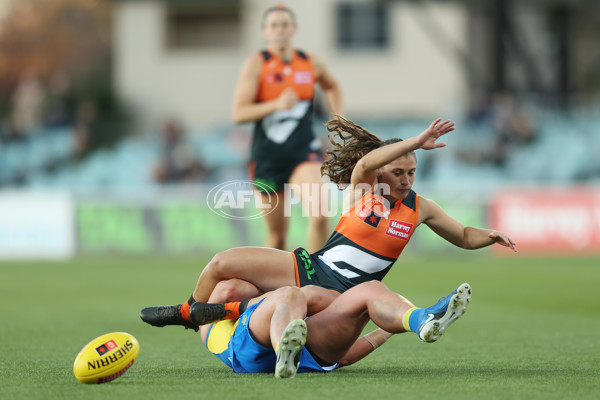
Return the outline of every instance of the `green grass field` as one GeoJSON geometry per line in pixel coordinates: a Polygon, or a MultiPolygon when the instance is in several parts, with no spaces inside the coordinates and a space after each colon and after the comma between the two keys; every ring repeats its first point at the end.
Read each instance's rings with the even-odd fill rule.
{"type": "Polygon", "coordinates": [[[420,306],[428,306],[466,280],[473,286],[473,298],[467,313],[437,343],[425,344],[413,334],[398,335],[360,363],[328,374],[302,374],[291,380],[280,381],[267,374],[249,375],[233,374],[203,347],[197,334],[179,327],[154,328],[142,323],[138,316],[139,309],[149,305],[180,303],[189,297],[205,259],[83,259],[65,263],[0,263],[0,378],[0,399],[233,399],[459,399],[600,399],[600,292],[600,258],[535,258],[518,255],[496,258],[486,253],[461,252],[461,256],[430,258],[410,256],[400,260],[384,282],[420,306]],[[114,330],[132,333],[141,344],[140,355],[132,368],[121,378],[104,385],[83,385],[73,377],[72,364],[80,348],[95,337],[114,330]]]}

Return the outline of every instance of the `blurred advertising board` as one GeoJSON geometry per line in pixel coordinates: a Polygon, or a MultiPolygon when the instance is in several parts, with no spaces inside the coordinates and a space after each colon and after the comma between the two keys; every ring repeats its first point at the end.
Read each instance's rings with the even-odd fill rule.
{"type": "MultiPolygon", "coordinates": [[[[257,210],[251,207],[240,210],[239,218],[227,218],[208,207],[202,196],[177,195],[167,198],[156,197],[151,201],[122,201],[109,197],[93,199],[79,198],[76,209],[77,252],[82,255],[140,255],[158,253],[173,255],[205,255],[239,246],[262,246],[266,236],[266,227],[262,218],[253,218],[257,210]]],[[[485,226],[485,208],[483,203],[479,200],[439,196],[438,202],[452,216],[467,225],[478,226],[485,226]]],[[[428,253],[454,251],[458,249],[441,238],[425,226],[418,229],[411,243],[409,251],[428,253]]],[[[291,214],[287,247],[292,248],[308,245],[306,235],[308,222],[300,205],[293,205],[291,214]]],[[[330,227],[333,231],[339,215],[331,215],[330,227]]],[[[338,211],[341,211],[341,197],[338,211]]]]}
{"type": "Polygon", "coordinates": [[[600,190],[584,188],[563,189],[513,190],[499,193],[491,197],[489,212],[491,226],[508,234],[514,239],[520,251],[543,254],[577,252],[587,253],[600,252],[600,190]]]}
{"type": "MultiPolygon", "coordinates": [[[[0,191],[0,259],[64,259],[77,255],[140,255],[157,254],[180,255],[208,255],[237,246],[260,246],[264,243],[266,231],[263,218],[254,218],[255,209],[244,209],[238,218],[226,218],[207,206],[205,194],[180,193],[167,196],[145,196],[124,200],[106,193],[92,197],[73,196],[67,193],[18,192],[0,191]]],[[[551,188],[510,190],[484,196],[448,195],[433,196],[446,212],[466,226],[488,227],[506,232],[516,241],[520,252],[543,254],[554,253],[600,253],[600,190],[582,188],[557,190],[551,188]]],[[[445,241],[426,227],[420,227],[406,251],[421,254],[428,254],[460,250],[445,241]]],[[[306,246],[307,218],[303,217],[300,205],[292,209],[287,247],[306,246]]],[[[331,230],[335,226],[338,216],[332,215],[330,224],[331,230]]],[[[505,248],[492,246],[500,254],[505,248]]]]}
{"type": "Polygon", "coordinates": [[[72,257],[75,253],[76,244],[74,229],[74,203],[72,198],[69,194],[60,192],[13,192],[5,191],[0,193],[0,259],[66,259],[72,257]]]}
{"type": "Polygon", "coordinates": [[[214,213],[202,202],[192,198],[183,199],[159,201],[152,204],[128,203],[115,202],[108,199],[97,201],[81,200],[77,207],[76,219],[77,223],[78,251],[83,254],[118,254],[141,255],[154,253],[185,254],[220,251],[235,246],[246,245],[253,242],[257,236],[262,240],[252,225],[261,225],[262,221],[258,220],[248,222],[224,218],[214,213]]]}

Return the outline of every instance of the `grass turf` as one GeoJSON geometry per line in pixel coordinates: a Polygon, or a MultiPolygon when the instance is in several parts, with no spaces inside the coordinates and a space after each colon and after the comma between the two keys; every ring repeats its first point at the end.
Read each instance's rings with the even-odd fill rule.
{"type": "Polygon", "coordinates": [[[435,344],[422,343],[412,334],[397,335],[377,351],[359,363],[329,374],[302,374],[291,380],[276,380],[269,374],[234,375],[203,347],[197,334],[179,327],[153,328],[142,323],[137,314],[143,306],[183,302],[191,292],[205,259],[83,259],[62,263],[0,263],[0,355],[0,399],[103,399],[107,398],[188,399],[280,399],[284,398],[405,399],[595,399],[600,397],[599,365],[600,297],[596,288],[600,278],[600,260],[596,258],[536,258],[516,255],[502,258],[464,252],[461,257],[429,258],[410,256],[400,260],[383,282],[420,306],[430,305],[465,281],[473,286],[473,298],[467,314],[435,344]],[[72,364],[79,350],[94,337],[113,331],[130,332],[140,341],[141,351],[136,363],[123,377],[104,385],[85,385],[76,381],[72,373],[72,364]]]}

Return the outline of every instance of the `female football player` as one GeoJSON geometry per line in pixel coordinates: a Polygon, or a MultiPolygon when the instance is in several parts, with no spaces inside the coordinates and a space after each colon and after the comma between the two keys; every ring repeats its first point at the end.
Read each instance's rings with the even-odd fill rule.
{"type": "MultiPolygon", "coordinates": [[[[313,134],[313,101],[316,82],[322,88],[331,113],[342,114],[342,97],[338,83],[321,58],[315,55],[294,48],[292,42],[297,30],[296,20],[292,11],[283,4],[267,9],[263,17],[263,33],[267,43],[266,49],[250,56],[242,67],[235,91],[233,105],[233,118],[236,123],[254,122],[254,133],[250,160],[250,174],[257,189],[263,192],[263,203],[271,205],[270,212],[263,215],[267,226],[266,247],[285,249],[290,217],[285,215],[283,202],[275,202],[276,196],[267,196],[273,192],[282,193],[287,182],[303,188],[299,194],[304,203],[311,199],[327,205],[327,199],[318,193],[311,192],[325,182],[319,173],[323,158],[320,142],[313,134]]],[[[329,232],[328,218],[320,213],[310,216],[308,230],[308,247],[312,252],[317,250],[326,242],[329,232]]]]}
{"type": "MultiPolygon", "coordinates": [[[[312,254],[301,248],[288,252],[276,249],[248,247],[230,249],[215,255],[201,273],[192,296],[183,305],[150,307],[141,310],[140,317],[153,326],[180,325],[197,330],[197,326],[189,321],[189,307],[196,302],[206,303],[218,283],[235,278],[237,285],[221,285],[221,289],[230,292],[221,295],[227,301],[240,301],[283,286],[297,286],[316,285],[341,293],[363,282],[382,279],[391,268],[419,225],[424,224],[445,240],[463,249],[478,249],[495,243],[516,250],[515,243],[505,234],[498,231],[464,226],[446,213],[434,201],[418,195],[412,190],[417,164],[415,149],[429,150],[444,147],[445,143],[436,140],[454,129],[454,123],[437,119],[422,133],[406,140],[395,139],[384,142],[363,128],[339,116],[327,123],[327,128],[342,139],[341,143],[335,142],[329,158],[323,166],[323,172],[337,185],[349,185],[344,201],[344,210],[333,233],[323,248],[312,254]]],[[[226,318],[237,318],[248,304],[235,302],[219,306],[206,306],[203,324],[226,318]]]]}
{"type": "MultiPolygon", "coordinates": [[[[422,340],[429,343],[437,341],[450,325],[463,315],[471,297],[471,287],[467,284],[462,284],[448,296],[442,298],[433,306],[426,308],[417,308],[404,297],[391,291],[382,282],[372,281],[357,285],[337,297],[330,291],[316,286],[284,287],[251,300],[247,309],[238,319],[222,321],[201,327],[201,336],[208,349],[236,373],[274,372],[277,378],[293,378],[296,372],[327,372],[360,360],[387,341],[392,334],[413,331],[422,340]],[[373,321],[379,328],[358,339],[369,319],[373,321]]],[[[191,307],[190,318],[195,321],[196,312],[200,310],[200,320],[204,311],[196,307],[202,303],[196,303],[191,307]]]]}

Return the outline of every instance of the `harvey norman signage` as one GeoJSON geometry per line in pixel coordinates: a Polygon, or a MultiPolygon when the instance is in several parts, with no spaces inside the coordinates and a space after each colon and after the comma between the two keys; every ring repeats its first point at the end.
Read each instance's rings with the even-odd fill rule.
{"type": "Polygon", "coordinates": [[[549,189],[509,191],[500,193],[492,198],[489,211],[490,221],[490,227],[506,232],[516,243],[519,251],[548,253],[585,252],[600,252],[600,190],[595,190],[584,188],[553,190],[549,189]]]}

